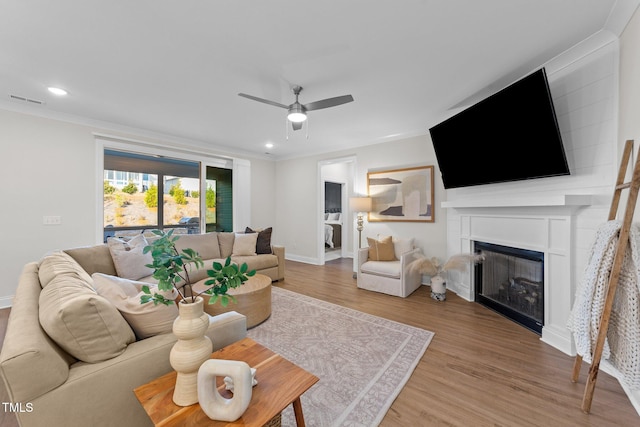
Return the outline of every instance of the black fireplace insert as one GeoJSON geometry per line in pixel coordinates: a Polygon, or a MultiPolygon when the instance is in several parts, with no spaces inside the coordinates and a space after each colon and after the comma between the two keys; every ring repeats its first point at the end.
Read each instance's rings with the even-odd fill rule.
{"type": "Polygon", "coordinates": [[[484,261],[475,267],[475,301],[507,317],[540,335],[544,322],[544,254],[540,252],[482,242],[474,242],[474,251],[484,255],[484,261]]]}

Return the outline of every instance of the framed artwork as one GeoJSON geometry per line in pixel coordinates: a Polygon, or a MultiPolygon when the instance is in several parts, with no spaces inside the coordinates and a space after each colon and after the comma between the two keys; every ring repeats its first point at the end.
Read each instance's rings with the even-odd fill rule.
{"type": "Polygon", "coordinates": [[[382,221],[413,222],[434,222],[434,165],[419,167],[371,172],[367,173],[368,193],[372,200],[372,210],[367,217],[369,222],[382,221]]]}

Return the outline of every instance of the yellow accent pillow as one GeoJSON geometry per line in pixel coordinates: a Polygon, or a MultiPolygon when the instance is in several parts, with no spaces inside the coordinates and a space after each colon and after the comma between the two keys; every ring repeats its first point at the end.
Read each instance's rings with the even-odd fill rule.
{"type": "Polygon", "coordinates": [[[395,256],[394,247],[391,235],[386,237],[382,237],[377,240],[373,238],[367,238],[368,243],[369,247],[368,255],[368,259],[374,261],[391,261],[396,260],[395,256]]]}

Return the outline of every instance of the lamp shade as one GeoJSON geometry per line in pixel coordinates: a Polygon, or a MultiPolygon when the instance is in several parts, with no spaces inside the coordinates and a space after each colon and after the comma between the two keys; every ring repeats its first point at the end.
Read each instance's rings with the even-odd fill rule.
{"type": "Polygon", "coordinates": [[[351,197],[349,204],[351,210],[355,212],[370,212],[372,209],[372,199],[369,197],[351,197]]]}

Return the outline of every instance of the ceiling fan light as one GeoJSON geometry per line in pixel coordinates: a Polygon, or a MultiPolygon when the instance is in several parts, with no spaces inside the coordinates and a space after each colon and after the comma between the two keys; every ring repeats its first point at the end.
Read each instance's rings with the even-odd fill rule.
{"type": "Polygon", "coordinates": [[[297,123],[304,122],[307,118],[307,117],[304,110],[301,106],[292,106],[289,110],[288,115],[287,117],[289,121],[297,123]]]}

